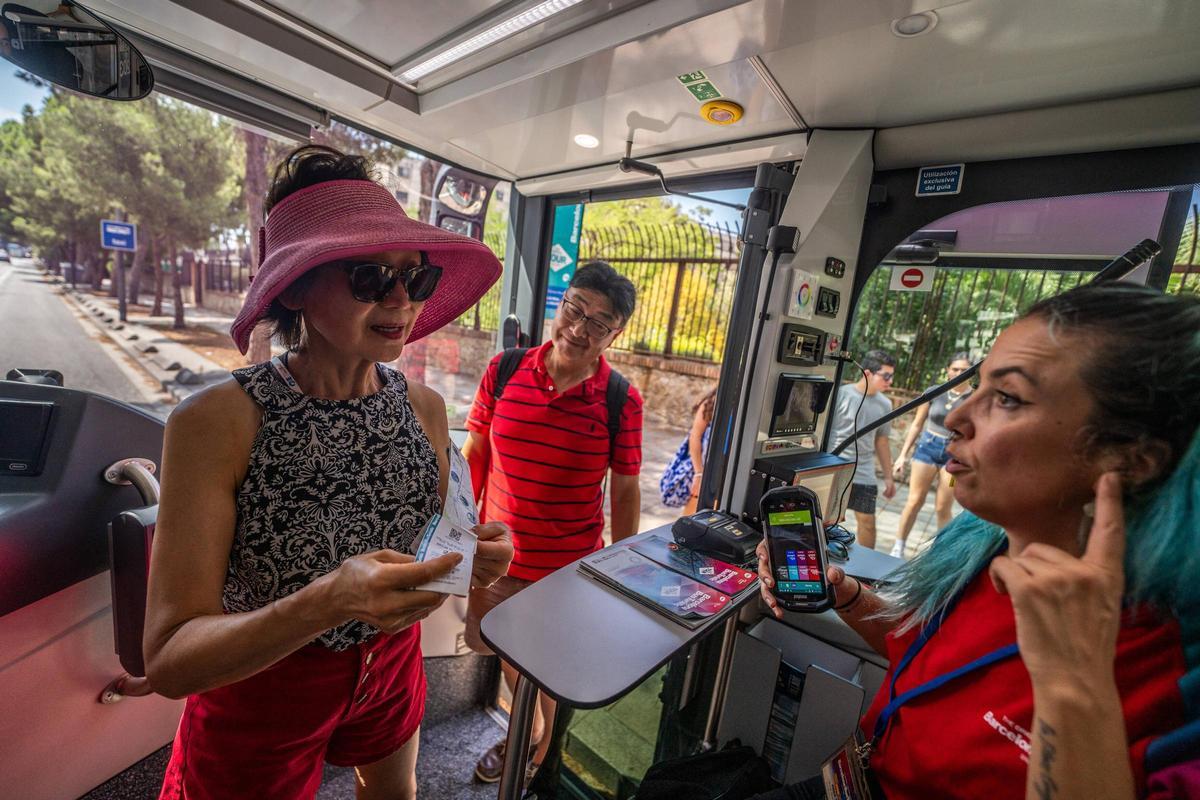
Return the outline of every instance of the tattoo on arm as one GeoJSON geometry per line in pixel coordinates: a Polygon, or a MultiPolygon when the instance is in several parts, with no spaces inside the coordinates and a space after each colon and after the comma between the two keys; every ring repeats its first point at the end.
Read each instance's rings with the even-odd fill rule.
{"type": "Polygon", "coordinates": [[[1053,767],[1056,756],[1056,747],[1054,743],[1056,732],[1053,727],[1039,719],[1037,723],[1037,731],[1040,749],[1040,763],[1037,767],[1038,771],[1034,781],[1034,787],[1040,800],[1050,800],[1057,796],[1058,787],[1053,777],[1053,767]]]}

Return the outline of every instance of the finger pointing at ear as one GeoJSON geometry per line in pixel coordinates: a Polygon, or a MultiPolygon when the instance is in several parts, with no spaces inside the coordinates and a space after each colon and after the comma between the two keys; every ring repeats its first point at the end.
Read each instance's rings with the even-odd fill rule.
{"type": "Polygon", "coordinates": [[[1123,572],[1123,566],[1126,543],[1121,484],[1116,472],[1105,472],[1097,481],[1095,492],[1095,515],[1087,545],[1083,555],[1083,560],[1119,574],[1123,572]]]}

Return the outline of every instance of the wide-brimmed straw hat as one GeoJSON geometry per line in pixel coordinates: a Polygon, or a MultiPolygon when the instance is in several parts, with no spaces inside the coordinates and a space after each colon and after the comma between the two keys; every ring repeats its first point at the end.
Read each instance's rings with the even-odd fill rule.
{"type": "Polygon", "coordinates": [[[247,353],[251,332],[273,302],[294,280],[315,267],[337,260],[358,258],[391,250],[419,250],[427,252],[429,262],[443,268],[442,277],[433,295],[426,301],[408,341],[415,341],[451,322],[475,304],[500,276],[503,268],[493,252],[480,241],[409,218],[392,194],[384,187],[370,180],[329,180],[292,193],[273,207],[260,234],[260,267],[252,281],[241,310],[231,328],[231,335],[241,352],[247,353]]]}

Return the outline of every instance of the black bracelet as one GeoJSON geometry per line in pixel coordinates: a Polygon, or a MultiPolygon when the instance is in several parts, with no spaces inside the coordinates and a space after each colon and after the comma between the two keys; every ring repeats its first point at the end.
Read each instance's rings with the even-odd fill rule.
{"type": "Polygon", "coordinates": [[[863,588],[863,584],[859,579],[855,578],[857,589],[852,598],[843,604],[834,606],[832,610],[839,611],[846,610],[855,604],[860,598],[863,588]]]}

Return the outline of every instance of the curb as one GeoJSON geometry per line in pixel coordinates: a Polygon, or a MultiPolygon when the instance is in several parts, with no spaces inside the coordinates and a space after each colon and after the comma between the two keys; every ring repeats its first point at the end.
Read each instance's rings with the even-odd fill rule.
{"type": "Polygon", "coordinates": [[[153,328],[133,323],[120,323],[115,305],[70,287],[52,275],[49,280],[57,285],[60,295],[78,310],[95,329],[101,332],[153,380],[175,405],[213,382],[227,377],[229,372],[213,362],[165,336],[153,328]]]}

